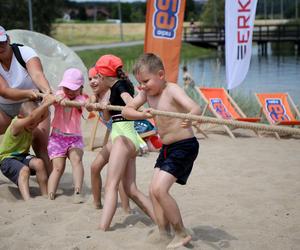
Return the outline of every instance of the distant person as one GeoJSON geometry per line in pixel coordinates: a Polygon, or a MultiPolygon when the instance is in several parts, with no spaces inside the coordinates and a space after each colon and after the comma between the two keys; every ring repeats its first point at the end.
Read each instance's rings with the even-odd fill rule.
{"type": "MultiPolygon", "coordinates": [[[[10,39],[5,30],[1,25],[0,28],[0,134],[4,133],[14,117],[18,115],[20,110],[21,105],[26,99],[35,100],[38,98],[37,92],[40,91],[46,94],[52,93],[51,92],[50,86],[43,72],[42,66],[39,57],[33,49],[27,46],[14,46],[14,48],[20,52],[20,56],[24,63],[23,67],[13,50],[13,46],[10,45],[10,39]]],[[[32,146],[37,156],[43,159],[46,165],[48,176],[51,171],[51,166],[48,155],[47,149],[50,126],[50,116],[43,120],[33,132],[33,139],[32,146]]]]}
{"type": "Polygon", "coordinates": [[[196,102],[199,103],[201,98],[198,92],[195,88],[195,82],[192,77],[188,71],[187,67],[186,65],[182,67],[183,72],[183,76],[184,90],[188,96],[196,102]]]}
{"type": "Polygon", "coordinates": [[[190,87],[193,88],[195,87],[195,83],[192,77],[188,71],[187,67],[185,64],[182,69],[183,70],[183,74],[184,88],[186,89],[190,87]]]}
{"type": "Polygon", "coordinates": [[[29,184],[29,179],[30,175],[35,175],[40,188],[41,194],[45,196],[47,195],[47,180],[48,178],[45,164],[42,159],[30,154],[29,150],[32,143],[32,137],[34,129],[43,121],[48,117],[48,107],[55,102],[55,97],[52,95],[46,95],[39,107],[37,103],[31,101],[27,101],[22,103],[19,110],[19,115],[14,118],[5,133],[0,146],[0,167],[3,174],[14,183],[18,186],[22,197],[25,201],[30,199],[29,184]]]}
{"type": "Polygon", "coordinates": [[[48,181],[48,192],[50,200],[54,200],[60,178],[64,172],[66,163],[66,157],[70,160],[73,172],[74,192],[74,203],[83,203],[82,188],[83,180],[84,176],[84,172],[82,160],[83,156],[83,147],[84,147],[81,127],[82,107],[71,107],[65,106],[65,101],[69,101],[86,102],[86,96],[82,94],[82,90],[84,82],[84,78],[82,72],[76,68],[69,68],[64,72],[62,80],[59,85],[60,89],[55,94],[60,97],[60,101],[55,106],[54,116],[52,122],[52,131],[49,140],[48,150],[50,159],[52,160],[53,170],[48,181]]]}
{"type": "Polygon", "coordinates": [[[194,20],[195,19],[191,18],[190,23],[190,32],[192,36],[196,31],[196,26],[194,22],[194,20]]]}
{"type": "Polygon", "coordinates": [[[192,238],[188,233],[184,226],[178,205],[169,192],[172,185],[176,182],[184,186],[192,170],[194,161],[198,154],[199,144],[193,133],[191,126],[191,121],[176,118],[152,115],[152,108],[165,111],[185,113],[196,115],[200,115],[200,107],[191,99],[186,94],[177,84],[167,82],[165,78],[165,70],[162,62],[160,58],[152,53],[148,53],[141,56],[134,66],[133,72],[140,85],[141,90],[137,96],[127,104],[122,113],[123,117],[130,120],[154,118],[163,145],[156,162],[154,172],[150,186],[150,195],[154,209],[156,220],[161,238],[168,240],[172,226],[176,235],[166,248],[176,248],[187,244],[192,238]],[[150,108],[137,111],[146,102],[149,104],[150,108]]]}

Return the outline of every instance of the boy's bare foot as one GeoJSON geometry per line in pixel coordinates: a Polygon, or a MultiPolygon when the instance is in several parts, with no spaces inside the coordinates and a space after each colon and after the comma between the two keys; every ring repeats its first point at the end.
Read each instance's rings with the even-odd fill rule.
{"type": "Polygon", "coordinates": [[[167,245],[167,249],[173,249],[178,248],[187,244],[192,240],[192,236],[186,233],[187,232],[183,232],[181,233],[176,233],[175,236],[171,242],[167,245]]]}
{"type": "Polygon", "coordinates": [[[160,231],[157,227],[149,232],[147,236],[147,240],[146,241],[150,243],[164,243],[166,244],[170,242],[171,238],[171,234],[169,232],[165,231],[160,231]]]}

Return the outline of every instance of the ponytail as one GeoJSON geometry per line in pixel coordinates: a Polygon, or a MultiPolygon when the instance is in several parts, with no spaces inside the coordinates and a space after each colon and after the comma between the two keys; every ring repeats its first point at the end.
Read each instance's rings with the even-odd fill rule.
{"type": "Polygon", "coordinates": [[[122,67],[118,67],[120,68],[117,68],[116,73],[117,71],[117,77],[122,80],[124,80],[127,84],[133,91],[134,94],[134,86],[128,77],[122,69],[122,67]]]}

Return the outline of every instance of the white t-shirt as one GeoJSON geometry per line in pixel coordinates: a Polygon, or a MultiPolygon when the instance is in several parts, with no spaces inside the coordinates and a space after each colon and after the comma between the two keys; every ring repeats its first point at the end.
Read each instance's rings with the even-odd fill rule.
{"type": "MultiPolygon", "coordinates": [[[[8,84],[10,88],[23,89],[37,89],[37,87],[33,82],[27,71],[17,60],[14,54],[13,55],[9,71],[4,70],[4,69],[0,63],[0,75],[5,79],[8,84]]],[[[35,51],[31,48],[27,46],[19,46],[20,52],[25,63],[27,63],[30,59],[34,57],[38,57],[38,56],[35,51]]],[[[0,96],[0,103],[4,104],[8,104],[17,103],[23,102],[23,100],[14,101],[12,100],[6,99],[0,96]]]]}

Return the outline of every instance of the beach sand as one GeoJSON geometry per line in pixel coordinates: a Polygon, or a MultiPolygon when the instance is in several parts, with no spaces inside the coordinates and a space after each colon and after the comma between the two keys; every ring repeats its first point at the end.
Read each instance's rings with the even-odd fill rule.
{"type": "MultiPolygon", "coordinates": [[[[235,139],[231,139],[225,134],[209,134],[209,139],[205,139],[199,134],[200,150],[191,175],[186,186],[174,185],[171,191],[178,203],[186,226],[192,234],[192,240],[190,244],[178,249],[202,249],[212,250],[219,249],[264,250],[268,249],[273,250],[300,249],[300,156],[299,152],[300,144],[300,139],[286,139],[278,140],[270,136],[259,138],[239,130],[239,136],[235,139]]],[[[127,250],[150,250],[165,249],[166,243],[148,242],[147,237],[155,228],[151,220],[138,209],[135,204],[131,203],[133,213],[127,216],[119,206],[113,219],[111,231],[105,232],[97,230],[98,224],[100,220],[101,210],[97,210],[92,207],[90,176],[90,166],[97,153],[85,150],[84,160],[85,172],[84,185],[85,204],[72,204],[73,193],[71,168],[69,162],[59,185],[58,196],[53,202],[40,196],[35,178],[31,177],[30,190],[34,198],[27,202],[22,201],[16,186],[0,174],[0,250],[15,249],[71,249],[75,250],[90,249],[113,250],[123,249],[127,250]]],[[[137,184],[142,191],[147,193],[157,153],[152,153],[137,158],[137,184]]],[[[86,143],[92,127],[92,122],[84,122],[85,134],[86,143]]],[[[100,142],[103,135],[101,127],[99,127],[96,141],[100,142]]]]}

